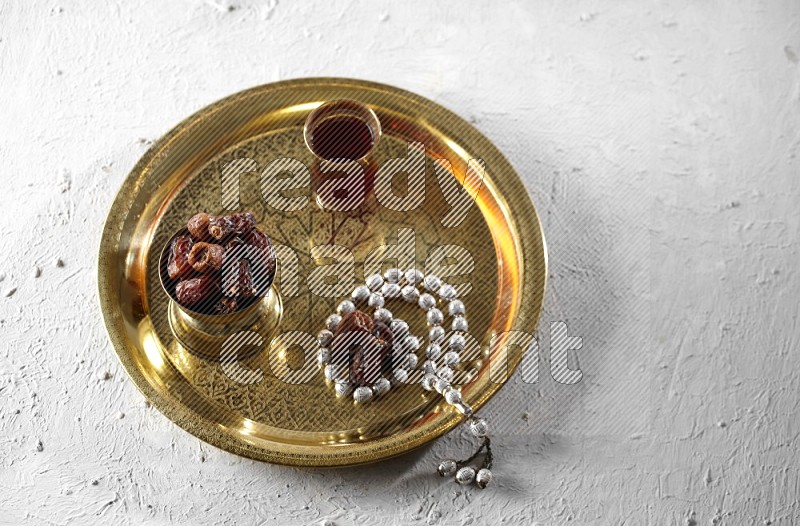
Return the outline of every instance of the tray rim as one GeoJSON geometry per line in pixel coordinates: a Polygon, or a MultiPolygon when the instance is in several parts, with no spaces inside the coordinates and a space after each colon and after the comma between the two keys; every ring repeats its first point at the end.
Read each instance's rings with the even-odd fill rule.
{"type": "MultiPolygon", "coordinates": [[[[380,455],[363,458],[349,458],[344,461],[340,458],[298,453],[294,455],[268,450],[245,447],[244,443],[221,433],[215,433],[202,421],[207,419],[173,397],[163,396],[149,381],[133,361],[130,353],[123,351],[127,344],[123,335],[111,329],[113,325],[121,321],[117,306],[104,292],[110,285],[109,276],[113,275],[111,259],[103,256],[112,249],[116,250],[123,227],[117,229],[114,225],[124,219],[135,194],[130,191],[136,180],[172,141],[204,116],[261,91],[319,84],[334,86],[353,86],[378,90],[434,108],[445,115],[459,126],[469,130],[491,150],[491,154],[506,163],[516,177],[502,182],[512,187],[509,195],[503,195],[512,209],[518,206],[528,207],[534,221],[524,229],[520,228],[520,250],[523,257],[530,248],[523,242],[538,238],[541,252],[541,276],[520,280],[521,298],[525,299],[525,291],[533,286],[532,281],[541,282],[529,321],[537,328],[542,312],[549,274],[548,251],[541,220],[529,191],[522,182],[518,172],[498,148],[480,131],[462,117],[437,102],[396,86],[362,79],[339,77],[301,77],[263,84],[230,94],[195,111],[150,144],[122,182],[111,204],[104,225],[99,246],[97,292],[103,323],[115,354],[122,364],[127,375],[148,402],[176,425],[208,444],[243,457],[275,464],[300,467],[346,467],[373,463],[409,453],[446,434],[462,421],[462,417],[449,418],[420,438],[405,443],[402,447],[392,446],[380,455]]],[[[476,412],[503,387],[512,376],[518,366],[519,362],[509,365],[505,381],[490,389],[472,404],[476,412]]],[[[326,446],[295,446],[299,450],[326,446]]],[[[337,449],[343,446],[330,446],[337,449]]]]}

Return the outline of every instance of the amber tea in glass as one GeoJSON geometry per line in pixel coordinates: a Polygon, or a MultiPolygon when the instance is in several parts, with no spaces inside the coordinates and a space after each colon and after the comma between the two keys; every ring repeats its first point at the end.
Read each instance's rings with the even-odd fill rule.
{"type": "Polygon", "coordinates": [[[352,100],[334,100],[321,105],[309,114],[304,127],[304,137],[307,147],[316,157],[312,170],[312,181],[319,205],[331,210],[352,210],[372,192],[377,166],[373,156],[381,137],[381,125],[375,113],[365,104],[352,100]],[[353,184],[355,180],[362,184],[353,184]],[[357,166],[361,167],[360,174],[357,166]]]}

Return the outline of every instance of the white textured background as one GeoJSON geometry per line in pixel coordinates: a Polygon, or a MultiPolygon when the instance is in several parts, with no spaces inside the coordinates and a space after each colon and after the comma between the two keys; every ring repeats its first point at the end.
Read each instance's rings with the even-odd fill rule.
{"type": "Polygon", "coordinates": [[[800,520],[800,360],[798,353],[800,182],[800,2],[785,1],[573,1],[484,3],[255,0],[70,2],[63,0],[0,1],[0,276],[0,430],[0,524],[80,524],[253,523],[371,525],[406,524],[799,524],[800,520]],[[431,447],[372,467],[329,471],[286,468],[245,460],[201,443],[148,406],[118,364],[104,333],[95,296],[96,257],[102,222],[116,190],[149,142],[198,109],[237,90],[285,78],[322,75],[359,77],[394,84],[434,99],[470,119],[504,151],[524,179],[542,215],[550,247],[552,277],[544,321],[564,320],[585,345],[577,356],[585,378],[576,386],[557,385],[548,375],[546,330],[540,382],[530,386],[517,378],[491,402],[485,414],[497,422],[498,483],[488,490],[463,489],[430,475],[437,459],[465,448],[465,438],[454,432],[431,447]]]}

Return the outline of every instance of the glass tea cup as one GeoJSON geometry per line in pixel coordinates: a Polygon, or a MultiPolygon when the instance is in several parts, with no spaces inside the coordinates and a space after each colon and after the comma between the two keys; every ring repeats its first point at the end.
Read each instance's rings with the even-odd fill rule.
{"type": "Polygon", "coordinates": [[[354,100],[340,99],[324,103],[311,112],[305,121],[304,132],[305,144],[315,157],[311,168],[312,184],[319,206],[334,211],[349,211],[359,207],[373,190],[377,164],[374,155],[381,138],[381,124],[374,111],[366,105],[354,100]]]}

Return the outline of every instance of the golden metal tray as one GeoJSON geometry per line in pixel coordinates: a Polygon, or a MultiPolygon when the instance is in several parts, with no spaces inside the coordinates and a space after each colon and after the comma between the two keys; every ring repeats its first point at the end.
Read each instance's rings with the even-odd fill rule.
{"type": "MultiPolygon", "coordinates": [[[[462,419],[437,393],[424,391],[417,385],[402,386],[366,406],[353,405],[352,399],[337,399],[314,364],[304,364],[303,351],[272,353],[268,348],[241,362],[246,369],[264,371],[263,381],[245,385],[229,378],[218,359],[198,356],[184,348],[170,329],[169,298],[159,284],[159,250],[195,211],[222,212],[221,169],[229,161],[245,157],[255,160],[261,170],[277,157],[293,157],[309,165],[313,160],[303,141],[303,122],[310,111],[325,101],[342,98],[354,99],[370,105],[382,122],[383,134],[377,153],[378,163],[406,155],[408,141],[421,141],[426,147],[425,201],[417,209],[401,213],[376,204],[359,214],[322,210],[310,195],[306,206],[294,212],[277,212],[262,199],[257,172],[240,177],[240,208],[255,211],[261,228],[277,243],[291,248],[297,258],[300,279],[276,279],[276,288],[281,292],[278,332],[301,331],[315,336],[339,299],[315,296],[304,279],[323,262],[312,259],[311,247],[331,243],[347,246],[354,253],[356,278],[361,282],[365,256],[378,245],[398,243],[399,229],[413,229],[417,262],[423,269],[428,255],[440,245],[459,245],[471,255],[474,265],[462,264],[453,283],[471,283],[471,291],[463,297],[470,319],[470,332],[478,342],[468,364],[476,373],[463,389],[464,400],[477,410],[498,390],[518,365],[525,350],[503,344],[507,330],[534,332],[542,304],[547,272],[545,246],[538,215],[515,171],[495,147],[466,121],[427,99],[387,85],[350,79],[312,78],[268,84],[232,95],[194,114],[152,145],[124,182],[109,212],[100,247],[98,282],[101,309],[111,341],[128,374],[149,401],[175,423],[206,442],[242,456],[288,465],[335,466],[372,462],[403,453],[445,434],[462,419]],[[475,202],[459,225],[443,226],[442,219],[448,209],[433,166],[442,159],[450,161],[454,175],[462,182],[469,159],[483,159],[486,171],[475,202]],[[305,381],[292,383],[285,381],[288,370],[305,381]]],[[[416,333],[425,335],[423,315],[407,311],[404,316],[416,333]]]]}

